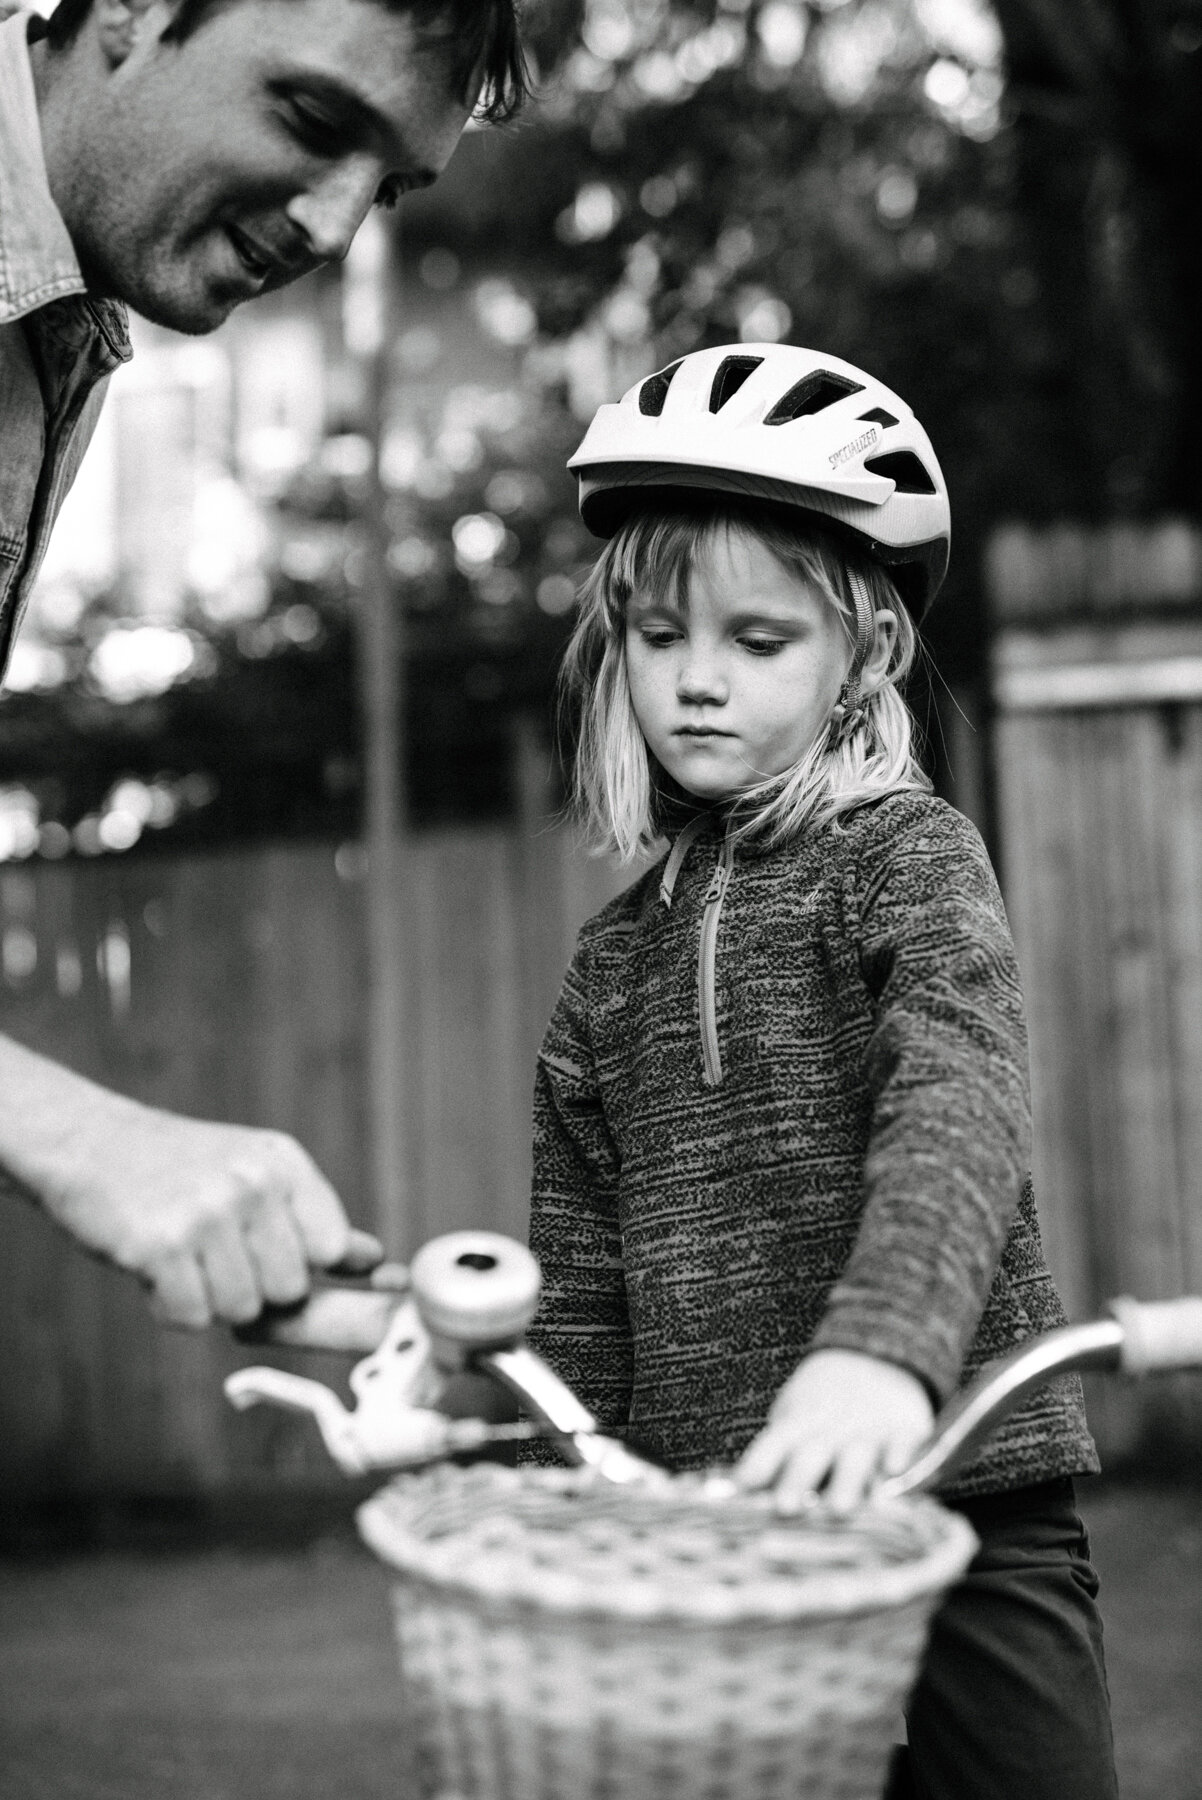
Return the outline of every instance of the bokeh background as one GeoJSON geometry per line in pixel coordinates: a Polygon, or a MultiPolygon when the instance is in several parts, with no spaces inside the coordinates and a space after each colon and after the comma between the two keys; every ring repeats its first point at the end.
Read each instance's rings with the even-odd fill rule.
{"type": "MultiPolygon", "coordinates": [[[[589,548],[562,465],[595,407],[689,348],[740,339],[808,343],[869,367],[911,400],[932,435],[952,489],[954,555],[913,696],[938,788],[984,831],[1002,877],[1028,986],[1037,1115],[1036,1174],[1050,1257],[1074,1317],[1125,1290],[1151,1300],[1202,1286],[1202,32],[1198,0],[531,0],[527,23],[539,97],[519,125],[470,131],[438,186],[365,226],[346,265],[246,309],[211,339],[186,340],[134,321],[135,346],[62,520],[0,702],[0,1027],[129,1092],[188,1111],[292,1129],[396,1255],[459,1224],[523,1231],[532,1058],[578,923],[630,876],[587,854],[561,816],[564,748],[555,726],[554,677],[589,548]]],[[[88,1264],[16,1195],[0,1195],[0,1451],[6,1527],[19,1541],[145,1525],[347,1514],[348,1497],[301,1420],[225,1409],[220,1377],[242,1359],[225,1338],[162,1333],[124,1278],[88,1264]]],[[[1202,1479],[1202,1401],[1186,1378],[1142,1392],[1098,1384],[1089,1398],[1108,1467],[1188,1484],[1202,1479]]],[[[1197,1607],[1172,1642],[1197,1665],[1197,1607]]]]}

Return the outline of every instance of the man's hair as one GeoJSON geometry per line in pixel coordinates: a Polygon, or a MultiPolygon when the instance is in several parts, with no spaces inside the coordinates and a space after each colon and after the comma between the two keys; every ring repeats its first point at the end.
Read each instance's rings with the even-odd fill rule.
{"type": "Polygon", "coordinates": [[[685,606],[691,572],[699,558],[725,534],[744,534],[758,540],[788,572],[816,588],[838,616],[851,645],[857,611],[847,572],[852,566],[867,589],[873,609],[888,609],[896,615],[898,632],[881,684],[867,696],[863,717],[846,739],[831,747],[825,729],[793,767],[776,776],[751,780],[727,806],[735,839],[754,837],[770,849],[832,822],[859,805],[903,790],[929,790],[931,783],[917,760],[912,718],[899,690],[919,650],[916,631],[886,569],[857,545],[790,508],[712,495],[657,508],[653,502],[635,511],[606,546],[581,588],[579,617],[562,665],[560,694],[564,710],[579,720],[573,788],[574,808],[599,848],[616,851],[623,862],[655,844],[695,801],[676,788],[649,752],[634,713],[625,664],[626,607],[637,592],[671,594],[685,606]]]}
{"type": "MultiPolygon", "coordinates": [[[[489,123],[512,119],[530,93],[530,77],[521,41],[517,0],[372,0],[385,10],[413,17],[420,37],[427,43],[447,47],[453,91],[464,103],[476,98],[476,83],[480,83],[476,117],[489,123]]],[[[92,6],[94,0],[62,0],[46,22],[50,46],[61,49],[75,38],[92,6]]],[[[210,14],[238,0],[180,0],[173,21],[163,35],[166,41],[183,42],[210,14]]]]}

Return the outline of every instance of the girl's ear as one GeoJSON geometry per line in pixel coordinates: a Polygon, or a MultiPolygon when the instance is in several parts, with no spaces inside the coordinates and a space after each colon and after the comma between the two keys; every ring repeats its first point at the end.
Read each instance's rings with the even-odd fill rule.
{"type": "Polygon", "coordinates": [[[891,609],[878,609],[875,614],[875,636],[873,645],[866,659],[860,678],[860,689],[863,696],[868,697],[884,683],[897,641],[898,623],[896,614],[891,609]]]}

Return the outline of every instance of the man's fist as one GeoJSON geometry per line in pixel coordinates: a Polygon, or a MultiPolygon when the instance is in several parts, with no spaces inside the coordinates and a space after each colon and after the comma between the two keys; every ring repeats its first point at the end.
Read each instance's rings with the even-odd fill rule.
{"type": "Polygon", "coordinates": [[[313,1267],[364,1273],[379,1263],[382,1248],[374,1238],[352,1227],[334,1190],[299,1143],[283,1133],[251,1127],[199,1121],[143,1105],[92,1083],[8,1040],[0,1038],[0,1168],[9,1171],[82,1246],[144,1281],[158,1315],[172,1324],[202,1327],[214,1319],[246,1323],[268,1303],[286,1304],[304,1297],[313,1267]]]}

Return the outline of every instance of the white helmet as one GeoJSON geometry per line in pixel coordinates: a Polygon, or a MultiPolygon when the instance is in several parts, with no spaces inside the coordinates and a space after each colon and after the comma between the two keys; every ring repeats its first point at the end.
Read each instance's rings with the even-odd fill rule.
{"type": "Polygon", "coordinates": [[[691,352],[630,389],[619,403],[601,406],[567,468],[578,476],[580,514],[593,534],[607,538],[615,533],[643,490],[705,489],[776,501],[819,516],[859,540],[870,555],[887,565],[915,620],[922,618],[944,578],[950,544],[950,516],[945,482],[927,435],[905,402],[872,376],[836,357],[784,344],[749,343],[691,352]]]}

